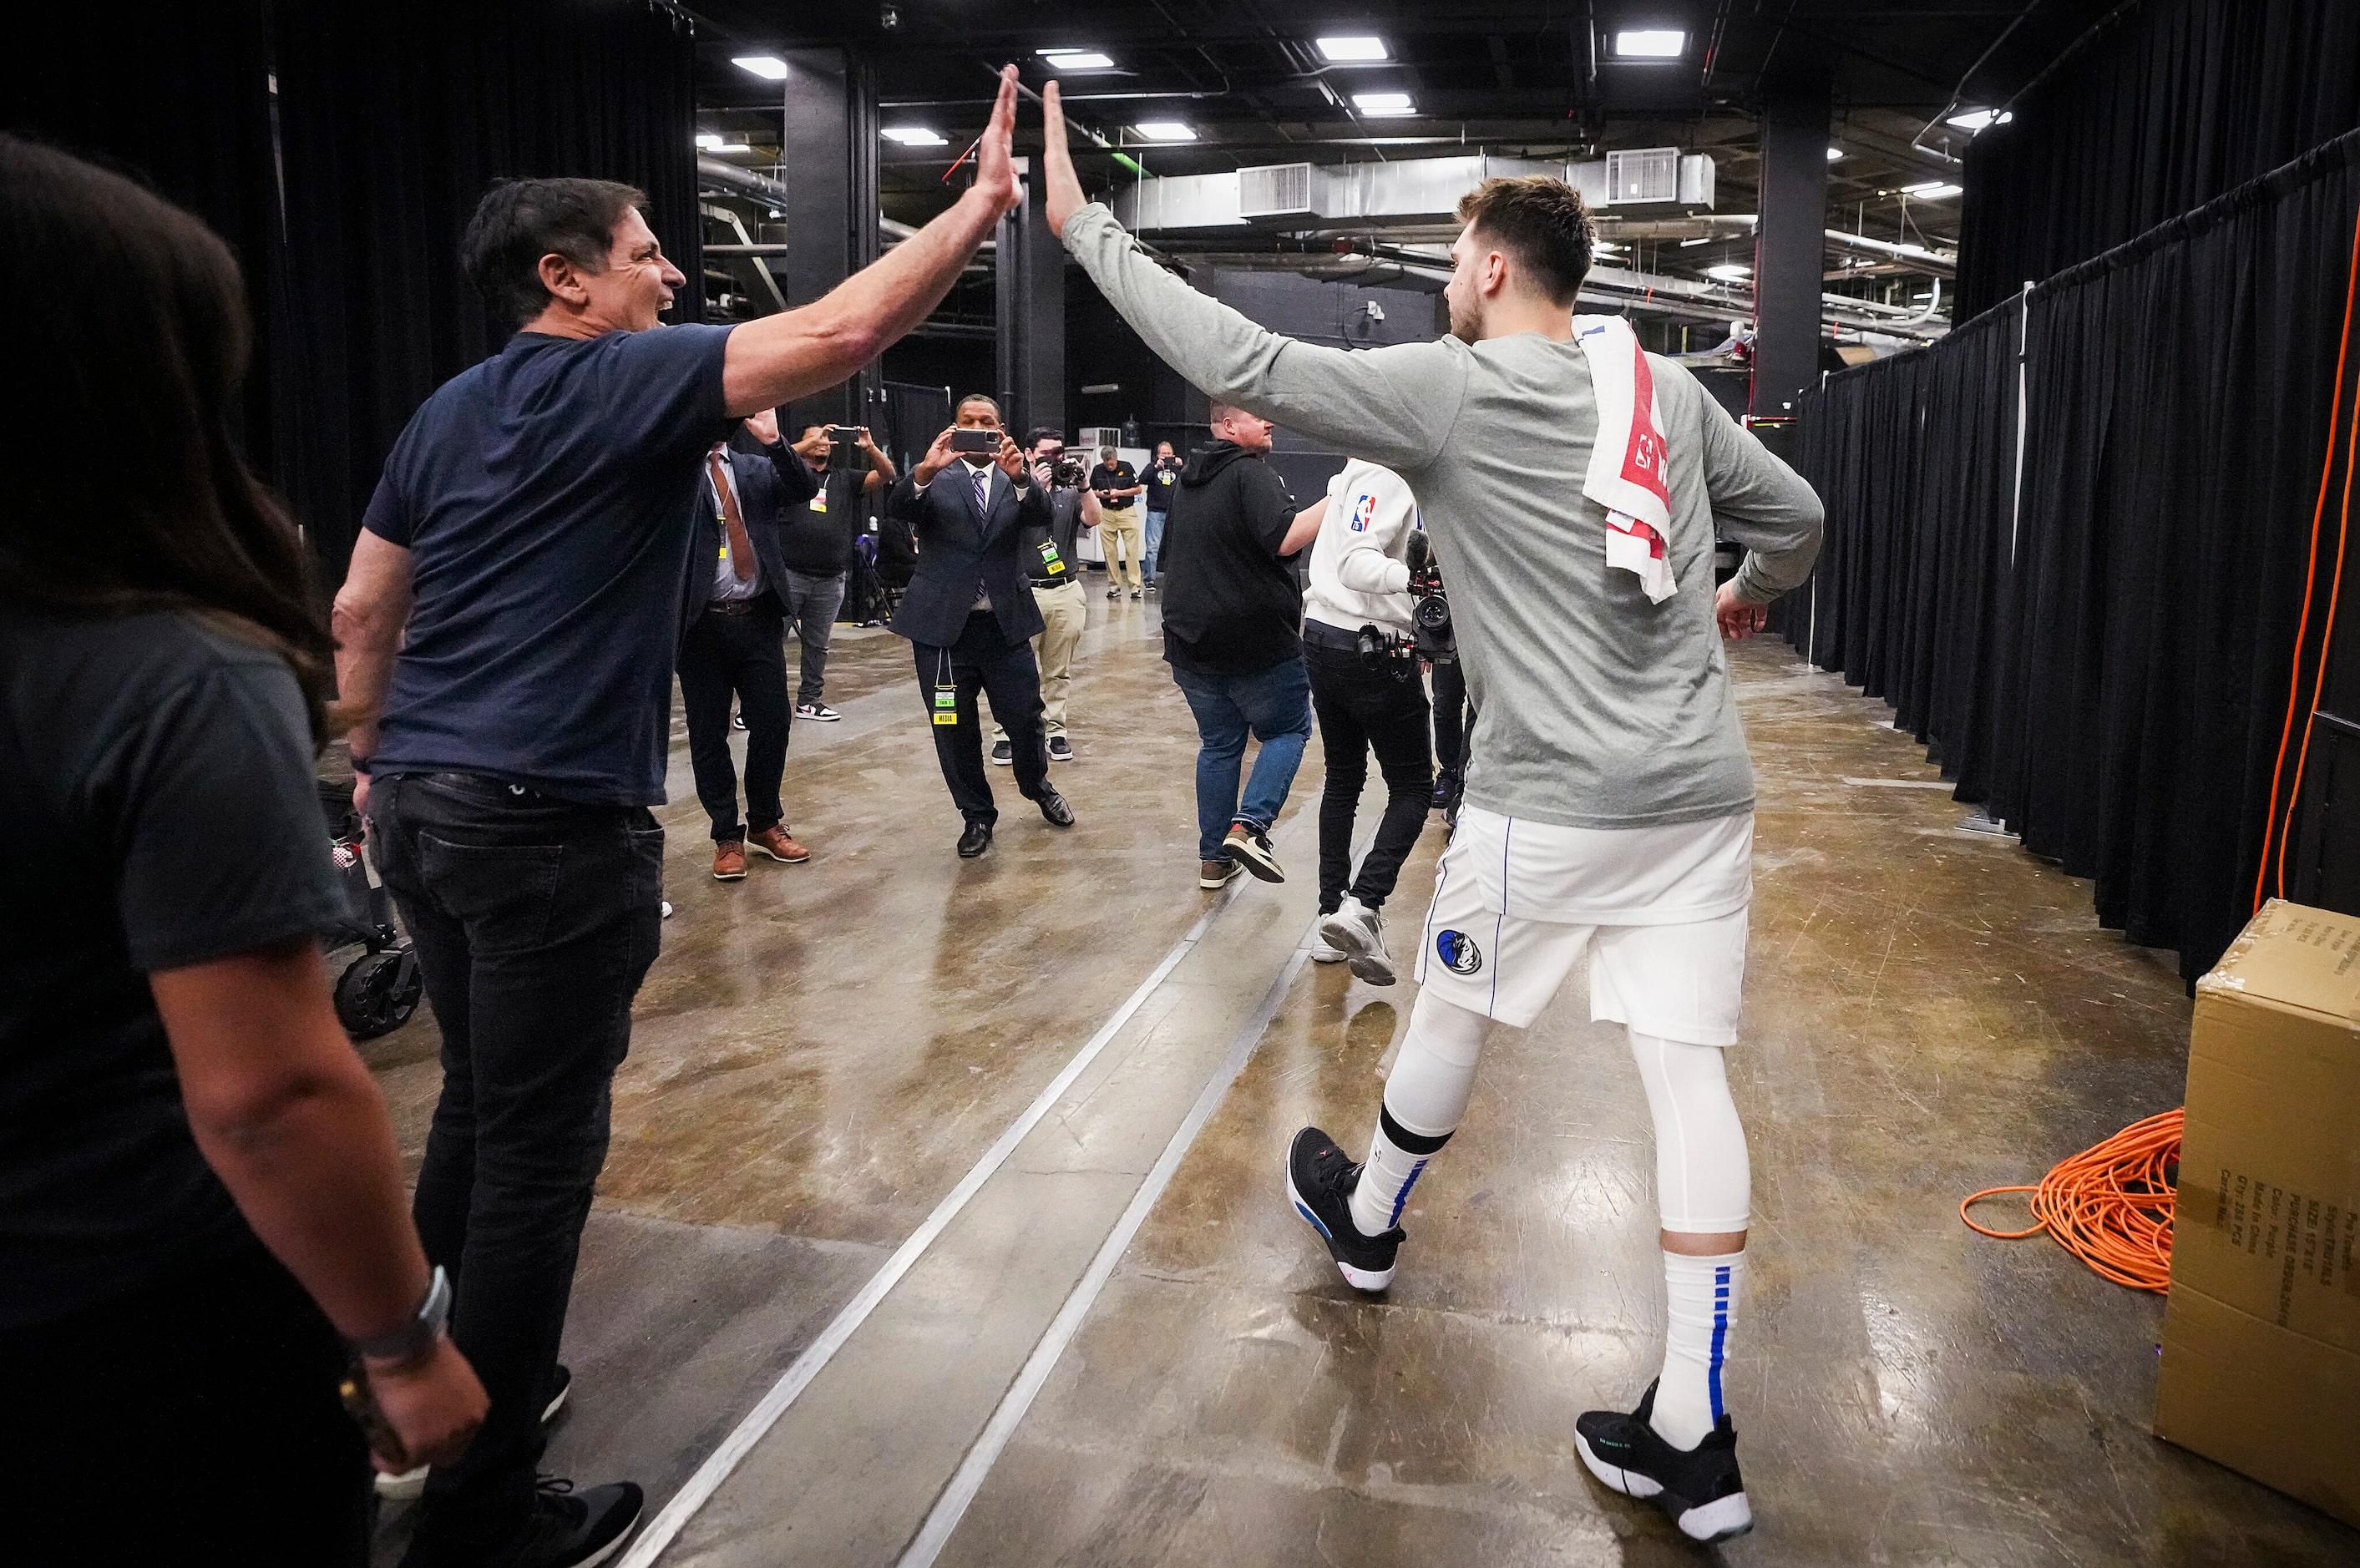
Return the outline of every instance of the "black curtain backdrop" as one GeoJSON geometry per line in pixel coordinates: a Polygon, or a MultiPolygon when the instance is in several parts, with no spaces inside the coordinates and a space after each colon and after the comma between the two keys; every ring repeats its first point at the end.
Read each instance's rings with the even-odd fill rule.
{"type": "MultiPolygon", "coordinates": [[[[178,0],[127,0],[97,18],[64,8],[46,8],[9,20],[0,84],[0,128],[28,136],[131,177],[205,221],[236,253],[246,282],[257,338],[246,390],[243,433],[249,460],[266,474],[274,467],[273,386],[284,330],[278,258],[280,242],[268,92],[271,54],[268,8],[262,0],[233,0],[197,7],[178,0]],[[103,59],[103,84],[95,83],[91,68],[103,59]]],[[[39,309],[38,301],[18,301],[18,309],[39,309]]]]}
{"type": "Polygon", "coordinates": [[[424,397],[447,378],[499,348],[514,324],[493,319],[459,268],[458,236],[483,191],[497,177],[584,176],[624,180],[650,193],[651,225],[688,281],[668,320],[701,318],[701,232],[694,169],[692,36],[684,20],[643,0],[422,0],[394,14],[357,6],[279,5],[276,37],[286,190],[290,315],[297,351],[277,386],[284,461],[279,478],[312,529],[327,583],[338,583],[389,445],[424,397]]]}
{"type": "Polygon", "coordinates": [[[2047,278],[2289,162],[2307,150],[2360,125],[2360,5],[2351,0],[2147,0],[2013,105],[2014,122],[1978,134],[1966,155],[1956,301],[1959,321],[1982,312],[2030,281],[2047,278]]]}
{"type": "MultiPolygon", "coordinates": [[[[2332,406],[2351,400],[2360,354],[2335,381],[2360,185],[2358,133],[2005,302],[1932,347],[1835,376],[1802,400],[1798,462],[1829,505],[1829,545],[1811,583],[1782,607],[1779,627],[1817,662],[1887,699],[1960,788],[2071,873],[2094,878],[2098,919],[2141,944],[2177,948],[2190,980],[2209,969],[2252,913],[2266,829],[2289,795],[2293,768],[2277,762],[2290,685],[2304,671],[2299,742],[2330,588],[2343,452],[2330,467],[2326,533],[2314,566],[2311,549],[2332,406]],[[2021,509],[2016,504],[2016,360],[2022,334],[2026,384],[2021,509]],[[2297,630],[2307,583],[2315,603],[2306,646],[2298,658],[2297,630]]],[[[2360,834],[2360,803],[2345,798],[2312,833],[2360,834]]],[[[2344,601],[2360,593],[2360,550],[2343,562],[2344,601]]]]}

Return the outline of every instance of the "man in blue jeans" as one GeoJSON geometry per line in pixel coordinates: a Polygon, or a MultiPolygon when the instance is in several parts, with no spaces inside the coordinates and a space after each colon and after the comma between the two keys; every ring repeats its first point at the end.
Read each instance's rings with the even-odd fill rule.
{"type": "Polygon", "coordinates": [[[1163,541],[1164,655],[1196,721],[1201,741],[1196,777],[1201,887],[1218,888],[1243,869],[1268,882],[1284,879],[1267,836],[1291,787],[1313,725],[1300,637],[1301,599],[1289,559],[1316,539],[1326,502],[1298,513],[1279,477],[1262,459],[1273,444],[1270,421],[1218,402],[1211,407],[1212,444],[1192,453],[1174,498],[1163,541]],[[1262,745],[1241,800],[1238,786],[1249,735],[1262,745]]]}
{"type": "Polygon", "coordinates": [[[1173,497],[1176,494],[1182,465],[1170,441],[1159,441],[1154,461],[1140,477],[1146,487],[1146,522],[1143,561],[1146,580],[1145,592],[1152,596],[1160,596],[1160,553],[1173,497]]]}

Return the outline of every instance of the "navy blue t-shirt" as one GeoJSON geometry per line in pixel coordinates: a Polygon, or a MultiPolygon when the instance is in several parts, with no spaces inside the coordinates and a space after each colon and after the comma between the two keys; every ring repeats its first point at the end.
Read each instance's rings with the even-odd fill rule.
{"type": "Polygon", "coordinates": [[[699,523],[699,477],[705,452],[731,429],[722,389],[727,327],[683,325],[578,340],[520,332],[497,354],[451,379],[424,402],[395,444],[362,526],[410,551],[415,600],[368,766],[375,775],[446,770],[480,773],[582,802],[651,805],[663,801],[680,598],[699,523]]]}

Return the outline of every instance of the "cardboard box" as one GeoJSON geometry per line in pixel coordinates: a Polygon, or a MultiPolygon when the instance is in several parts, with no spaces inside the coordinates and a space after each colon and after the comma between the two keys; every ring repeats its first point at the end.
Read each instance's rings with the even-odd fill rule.
{"type": "Polygon", "coordinates": [[[2156,1423],[2157,1434],[2360,1526],[2360,919],[2273,899],[2197,986],[2156,1423]]]}

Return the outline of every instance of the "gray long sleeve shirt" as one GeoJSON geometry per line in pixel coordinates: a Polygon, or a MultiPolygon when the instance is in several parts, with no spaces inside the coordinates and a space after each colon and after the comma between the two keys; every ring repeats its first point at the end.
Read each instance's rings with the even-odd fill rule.
{"type": "Polygon", "coordinates": [[[1669,454],[1670,561],[1679,591],[1660,605],[1651,605],[1633,573],[1606,568],[1604,510],[1582,494],[1598,419],[1585,353],[1533,332],[1469,344],[1454,338],[1354,353],[1310,345],[1272,332],[1174,278],[1147,257],[1103,205],[1091,203],[1068,220],[1062,237],[1106,298],[1154,351],[1200,390],[1397,471],[1414,489],[1444,572],[1470,698],[1478,711],[1463,798],[1486,810],[1568,827],[1618,829],[1710,820],[1751,810],[1755,786],[1712,607],[1714,526],[1750,550],[1734,583],[1739,597],[1760,604],[1804,581],[1819,550],[1822,509],[1811,487],[1743,430],[1677,362],[1649,355],[1669,454]]]}

